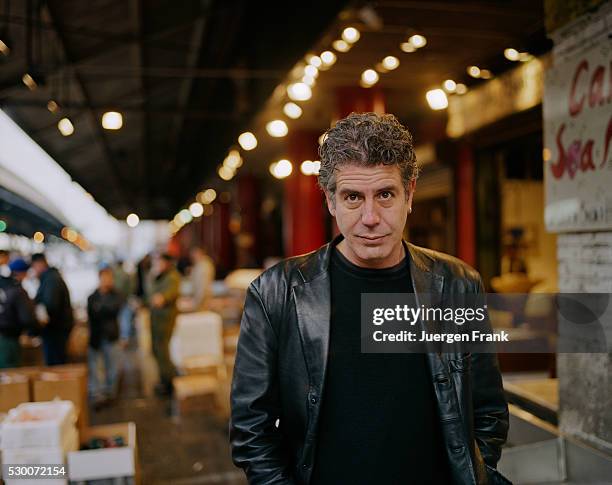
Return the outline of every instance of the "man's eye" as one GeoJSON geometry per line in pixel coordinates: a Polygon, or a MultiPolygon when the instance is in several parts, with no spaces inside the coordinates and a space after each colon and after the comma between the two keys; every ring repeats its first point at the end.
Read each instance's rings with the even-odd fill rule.
{"type": "Polygon", "coordinates": [[[357,194],[350,194],[347,196],[347,200],[351,202],[354,202],[358,200],[358,198],[357,194]]]}
{"type": "Polygon", "coordinates": [[[392,196],[391,192],[387,191],[384,191],[380,193],[380,197],[383,199],[390,199],[392,196]]]}

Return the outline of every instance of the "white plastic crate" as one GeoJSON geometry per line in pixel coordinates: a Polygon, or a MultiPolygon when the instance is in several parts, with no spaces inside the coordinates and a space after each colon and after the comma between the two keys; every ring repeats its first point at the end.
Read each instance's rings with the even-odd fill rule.
{"type": "Polygon", "coordinates": [[[11,410],[2,424],[2,432],[1,449],[6,450],[18,448],[47,447],[63,447],[67,440],[71,439],[77,418],[74,406],[71,401],[57,401],[24,403],[11,410]]]}

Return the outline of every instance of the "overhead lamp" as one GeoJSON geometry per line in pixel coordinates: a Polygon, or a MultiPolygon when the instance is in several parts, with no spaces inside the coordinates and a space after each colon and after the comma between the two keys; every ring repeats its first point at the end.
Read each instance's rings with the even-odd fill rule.
{"type": "Polygon", "coordinates": [[[66,238],[69,242],[74,243],[78,238],[78,234],[74,229],[68,228],[66,232],[66,238]]]}
{"type": "Polygon", "coordinates": [[[301,82],[312,88],[316,83],[316,81],[314,77],[308,75],[304,75],[301,80],[301,82]]]}
{"type": "Polygon", "coordinates": [[[102,119],[102,128],[109,130],[119,130],[123,125],[123,118],[121,113],[114,111],[108,111],[103,114],[102,119]]]}
{"type": "Polygon", "coordinates": [[[416,49],[424,47],[427,43],[427,41],[424,36],[419,34],[416,34],[411,36],[408,40],[416,49]]]}
{"type": "Polygon", "coordinates": [[[492,74],[490,70],[485,69],[481,69],[480,72],[480,78],[485,79],[490,79],[492,76],[492,74]]]}
{"type": "Polygon", "coordinates": [[[319,70],[313,65],[309,65],[305,67],[304,71],[305,75],[312,76],[310,77],[317,78],[319,74],[319,70]]]}
{"type": "Polygon", "coordinates": [[[434,89],[426,92],[426,98],[429,105],[431,109],[436,110],[440,110],[444,109],[448,107],[448,100],[445,92],[441,89],[434,89]]]}
{"type": "Polygon", "coordinates": [[[301,163],[300,167],[301,173],[308,176],[313,174],[313,166],[312,168],[313,162],[310,160],[306,160],[301,163]]]}
{"type": "Polygon", "coordinates": [[[204,208],[202,204],[198,202],[194,202],[189,206],[189,210],[192,216],[195,218],[202,216],[204,211],[204,208]]]}
{"type": "Polygon", "coordinates": [[[282,179],[287,177],[291,174],[293,169],[292,165],[290,161],[286,159],[282,159],[277,162],[272,163],[269,168],[270,172],[274,177],[278,179],[282,179]]]}
{"type": "Polygon", "coordinates": [[[467,72],[471,77],[478,78],[480,77],[481,72],[480,68],[474,65],[467,67],[467,72]]]}
{"type": "Polygon", "coordinates": [[[54,100],[49,100],[47,104],[47,108],[49,112],[54,113],[58,112],[60,109],[59,104],[54,100]]]}
{"type": "Polygon", "coordinates": [[[519,61],[519,58],[520,54],[516,49],[512,48],[507,48],[504,50],[504,54],[505,58],[511,61],[519,61]]]}
{"type": "Polygon", "coordinates": [[[349,51],[351,47],[351,45],[345,41],[340,39],[333,42],[332,45],[335,50],[342,53],[345,53],[349,51]]]}
{"type": "Polygon", "coordinates": [[[43,243],[45,238],[44,234],[42,232],[38,231],[36,231],[33,236],[33,240],[37,243],[43,243]]]}
{"type": "Polygon", "coordinates": [[[298,119],[302,114],[302,108],[298,105],[292,102],[289,102],[284,105],[283,110],[286,116],[287,116],[292,119],[298,119]]]}
{"type": "Polygon", "coordinates": [[[400,48],[403,52],[408,53],[412,53],[416,51],[418,49],[410,42],[404,42],[400,44],[400,48]]]}
{"type": "Polygon", "coordinates": [[[322,60],[319,56],[313,55],[308,58],[308,64],[316,68],[320,67],[322,64],[322,60]]]}
{"type": "Polygon", "coordinates": [[[342,32],[341,36],[344,41],[350,44],[353,44],[359,40],[360,36],[360,31],[353,27],[346,27],[342,32]]]}
{"type": "Polygon", "coordinates": [[[383,67],[387,70],[392,70],[396,69],[399,65],[399,60],[397,57],[393,56],[387,56],[383,59],[382,63],[383,67]]]}
{"type": "Polygon", "coordinates": [[[234,170],[240,167],[243,163],[243,161],[238,150],[231,150],[224,160],[223,164],[229,168],[234,170]]]}
{"type": "Polygon", "coordinates": [[[377,83],[379,79],[379,75],[378,74],[375,70],[371,69],[367,69],[362,73],[361,78],[361,83],[364,87],[368,87],[372,86],[377,83]]]}
{"type": "Polygon", "coordinates": [[[224,165],[223,165],[219,167],[218,172],[219,177],[225,181],[228,181],[232,179],[235,174],[234,170],[224,165]]]}
{"type": "Polygon", "coordinates": [[[329,67],[333,65],[336,62],[337,58],[335,54],[331,51],[325,51],[320,54],[320,57],[323,65],[329,67]]]}
{"type": "Polygon", "coordinates": [[[457,83],[455,91],[455,93],[461,95],[465,94],[468,90],[466,85],[462,83],[457,83]]]}
{"type": "Polygon", "coordinates": [[[193,220],[193,217],[191,213],[188,209],[182,209],[179,213],[178,215],[180,219],[184,224],[188,224],[189,223],[193,220]]]}
{"type": "Polygon", "coordinates": [[[444,90],[449,93],[454,93],[457,87],[457,83],[454,80],[448,79],[444,81],[443,86],[444,90]]]}
{"type": "Polygon", "coordinates": [[[287,89],[287,93],[290,99],[294,101],[305,101],[310,99],[312,95],[311,88],[307,84],[300,82],[289,85],[287,89]]]}
{"type": "Polygon", "coordinates": [[[181,217],[180,213],[179,213],[177,214],[176,214],[172,222],[180,229],[183,225],[184,227],[185,223],[181,217]]]}
{"type": "Polygon", "coordinates": [[[270,136],[275,137],[282,137],[286,136],[288,132],[288,128],[286,123],[282,120],[275,120],[268,122],[266,126],[266,130],[270,136]]]}
{"type": "Polygon", "coordinates": [[[11,52],[11,43],[6,32],[3,32],[0,36],[0,54],[1,54],[5,56],[9,56],[11,52]]]}
{"type": "Polygon", "coordinates": [[[211,188],[210,188],[201,193],[201,197],[199,197],[200,202],[204,204],[209,204],[213,202],[216,198],[217,194],[215,190],[211,188]]]}
{"type": "Polygon", "coordinates": [[[140,220],[138,215],[134,213],[130,213],[126,218],[126,222],[129,227],[133,228],[137,226],[139,224],[140,220]]]}
{"type": "Polygon", "coordinates": [[[66,137],[72,135],[74,132],[74,126],[70,119],[66,117],[64,117],[58,121],[57,127],[61,134],[66,137]]]}
{"type": "Polygon", "coordinates": [[[44,80],[42,79],[43,78],[32,73],[25,73],[22,77],[22,81],[27,88],[33,91],[34,90],[40,85],[44,84],[44,80]]]}
{"type": "Polygon", "coordinates": [[[248,151],[252,150],[257,147],[257,140],[254,134],[250,132],[244,132],[238,137],[238,141],[240,145],[244,150],[248,151]]]}
{"type": "Polygon", "coordinates": [[[319,174],[320,166],[320,161],[318,161],[304,160],[300,166],[300,169],[303,174],[308,176],[313,175],[317,175],[319,174]]]}

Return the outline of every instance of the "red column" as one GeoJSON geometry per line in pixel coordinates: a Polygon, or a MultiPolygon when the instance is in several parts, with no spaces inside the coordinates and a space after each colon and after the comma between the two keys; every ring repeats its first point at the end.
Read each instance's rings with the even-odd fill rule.
{"type": "Polygon", "coordinates": [[[307,176],[301,173],[300,166],[304,160],[318,160],[318,141],[319,133],[298,131],[290,133],[288,141],[289,158],[293,165],[293,172],[284,182],[284,197],[283,226],[285,254],[291,256],[305,253],[316,249],[325,243],[325,208],[323,202],[323,195],[317,185],[317,177],[311,175],[307,176]]]}
{"type": "Polygon", "coordinates": [[[456,225],[457,231],[456,244],[457,256],[472,266],[476,265],[475,211],[474,172],[474,159],[472,151],[470,147],[466,145],[460,145],[458,155],[458,160],[456,168],[456,225]]]}
{"type": "Polygon", "coordinates": [[[352,112],[362,113],[363,112],[374,112],[378,114],[385,114],[385,104],[383,92],[380,88],[364,88],[351,86],[339,87],[336,91],[337,103],[336,120],[345,117],[352,112]]]}

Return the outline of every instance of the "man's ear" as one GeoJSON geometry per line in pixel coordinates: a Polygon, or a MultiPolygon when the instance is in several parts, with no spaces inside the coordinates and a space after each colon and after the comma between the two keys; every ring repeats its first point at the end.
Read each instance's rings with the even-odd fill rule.
{"type": "Polygon", "coordinates": [[[416,184],[416,179],[414,178],[412,179],[411,179],[407,186],[407,197],[408,207],[411,208],[412,206],[413,195],[414,195],[416,184]]]}
{"type": "Polygon", "coordinates": [[[335,202],[333,198],[334,197],[330,192],[326,190],[325,195],[327,207],[331,215],[334,217],[336,216],[335,202]]]}

